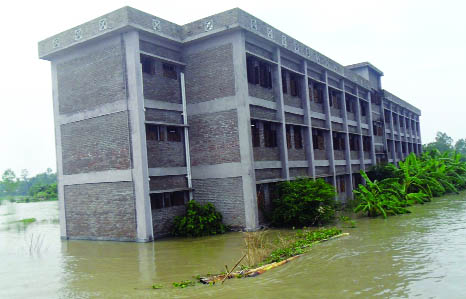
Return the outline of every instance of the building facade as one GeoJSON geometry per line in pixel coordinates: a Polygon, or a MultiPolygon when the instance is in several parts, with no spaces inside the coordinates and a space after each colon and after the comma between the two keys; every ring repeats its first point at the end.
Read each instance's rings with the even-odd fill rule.
{"type": "Polygon", "coordinates": [[[352,188],[361,181],[359,171],[382,161],[397,163],[411,152],[418,153],[422,150],[419,123],[420,110],[383,89],[381,85],[382,72],[369,63],[343,66],[240,9],[234,9],[181,26],[129,7],[125,7],[39,42],[39,58],[51,61],[56,140],[61,236],[66,239],[149,241],[167,234],[175,216],[183,214],[186,202],[193,198],[201,203],[212,202],[223,215],[225,223],[235,228],[251,230],[257,229],[264,220],[263,213],[270,204],[272,186],[278,182],[304,176],[324,179],[335,186],[340,200],[350,197],[352,188]]]}

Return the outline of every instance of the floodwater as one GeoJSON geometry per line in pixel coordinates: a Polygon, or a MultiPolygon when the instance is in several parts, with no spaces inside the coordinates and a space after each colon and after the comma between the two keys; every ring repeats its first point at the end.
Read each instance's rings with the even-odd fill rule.
{"type": "Polygon", "coordinates": [[[243,242],[241,233],[231,233],[220,236],[196,239],[167,239],[145,244],[109,242],[77,241],[61,241],[59,237],[58,202],[27,203],[13,204],[4,202],[0,207],[0,298],[207,298],[356,298],[379,297],[466,298],[466,193],[436,199],[427,205],[411,207],[413,214],[391,217],[387,220],[362,218],[356,220],[357,229],[345,228],[350,235],[314,246],[308,254],[290,263],[254,278],[230,280],[223,285],[208,286],[202,285],[180,289],[174,288],[172,284],[202,273],[217,273],[223,271],[225,263],[232,266],[241,255],[243,242]],[[11,222],[30,217],[37,218],[36,222],[26,225],[11,222]],[[161,284],[164,288],[155,290],[151,287],[154,283],[161,284]]]}

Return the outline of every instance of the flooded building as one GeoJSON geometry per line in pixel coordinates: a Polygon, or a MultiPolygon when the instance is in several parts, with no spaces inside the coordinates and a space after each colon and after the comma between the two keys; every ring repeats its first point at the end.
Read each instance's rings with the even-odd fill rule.
{"type": "Polygon", "coordinates": [[[323,178],[336,187],[339,199],[344,200],[351,195],[352,188],[360,181],[359,170],[383,161],[396,163],[411,152],[418,153],[422,150],[419,123],[420,110],[383,89],[381,85],[382,71],[367,62],[343,66],[251,15],[237,8],[181,26],[129,7],[125,7],[39,42],[39,58],[51,61],[60,210],[61,236],[67,239],[149,241],[168,234],[174,217],[184,213],[186,202],[193,198],[201,203],[212,202],[223,215],[225,223],[235,228],[255,230],[263,220],[263,212],[269,205],[273,184],[303,176],[323,178]]]}

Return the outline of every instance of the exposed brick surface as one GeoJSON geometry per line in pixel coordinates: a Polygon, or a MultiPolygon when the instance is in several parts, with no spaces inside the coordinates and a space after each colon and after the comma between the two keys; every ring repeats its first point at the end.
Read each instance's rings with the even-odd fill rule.
{"type": "Polygon", "coordinates": [[[328,166],[318,166],[316,167],[315,168],[315,174],[320,176],[328,174],[329,175],[330,175],[330,171],[328,166]]]}
{"type": "Polygon", "coordinates": [[[166,176],[154,177],[150,177],[149,185],[151,191],[164,190],[174,189],[181,188],[185,188],[188,186],[187,183],[187,179],[185,175],[180,175],[176,176],[166,176]]]}
{"type": "Polygon", "coordinates": [[[332,129],[338,131],[344,131],[343,125],[340,123],[332,122],[332,129]]]}
{"type": "Polygon", "coordinates": [[[259,181],[269,179],[280,179],[281,177],[281,169],[277,168],[272,169],[272,168],[268,169],[256,169],[255,172],[256,181],[259,181]]]}
{"type": "Polygon", "coordinates": [[[352,133],[356,133],[358,132],[357,127],[349,125],[348,126],[348,132],[352,133]]]}
{"type": "Polygon", "coordinates": [[[117,183],[109,183],[89,184],[65,186],[65,207],[67,231],[68,238],[96,238],[105,239],[134,240],[136,237],[136,223],[134,191],[132,182],[119,182],[117,183]]]}
{"type": "Polygon", "coordinates": [[[218,211],[222,213],[224,223],[234,227],[245,227],[245,213],[242,184],[242,177],[232,177],[234,178],[212,179],[201,179],[203,180],[194,179],[192,182],[195,190],[194,195],[195,200],[204,203],[210,202],[215,206],[218,211]]]}
{"type": "Polygon", "coordinates": [[[251,118],[255,118],[271,120],[277,120],[277,111],[275,110],[262,107],[258,106],[250,105],[250,112],[251,118]]]}
{"type": "Polygon", "coordinates": [[[324,113],[324,108],[322,104],[314,103],[316,102],[311,102],[311,111],[322,113],[324,113]]]}
{"type": "Polygon", "coordinates": [[[306,168],[291,168],[289,169],[290,173],[290,177],[305,177],[309,176],[308,173],[308,169],[306,168]]]}
{"type": "Polygon", "coordinates": [[[248,92],[250,96],[270,101],[274,102],[275,98],[273,89],[266,88],[259,86],[261,85],[251,84],[249,82],[248,87],[248,92]]]}
{"type": "Polygon", "coordinates": [[[337,160],[345,160],[345,151],[341,150],[334,150],[334,159],[337,160]]]}
{"type": "Polygon", "coordinates": [[[284,99],[284,104],[290,106],[300,108],[302,108],[302,100],[300,97],[292,96],[288,93],[287,93],[283,95],[284,99]]]}
{"type": "Polygon", "coordinates": [[[336,174],[342,174],[346,173],[346,166],[345,166],[337,165],[339,166],[335,166],[335,170],[336,174]]]}
{"type": "Polygon", "coordinates": [[[187,102],[190,104],[202,102],[233,95],[235,94],[235,84],[232,49],[232,44],[227,44],[193,54],[187,55],[185,58],[187,65],[185,69],[186,79],[186,90],[187,102]]]}
{"type": "Polygon", "coordinates": [[[356,119],[355,114],[352,112],[347,112],[347,119],[349,120],[353,120],[355,121],[356,119]]]}
{"type": "Polygon", "coordinates": [[[317,160],[327,160],[327,154],[325,150],[322,150],[314,149],[314,159],[317,160]]]}
{"type": "Polygon", "coordinates": [[[156,209],[152,210],[152,216],[153,226],[154,238],[159,238],[164,237],[170,235],[173,225],[175,217],[184,215],[186,211],[186,206],[182,205],[178,206],[174,206],[161,209],[156,209]]]}
{"type": "Polygon", "coordinates": [[[313,127],[326,128],[326,124],[324,120],[319,119],[315,118],[312,118],[311,122],[313,127]]]}
{"type": "Polygon", "coordinates": [[[176,80],[171,78],[165,77],[163,74],[163,63],[157,59],[155,62],[155,72],[152,76],[152,74],[143,73],[143,88],[144,98],[168,102],[182,104],[180,88],[179,73],[176,80]]]}
{"type": "Polygon", "coordinates": [[[63,169],[65,175],[80,173],[118,169],[126,169],[130,168],[130,153],[128,121],[127,112],[119,112],[77,122],[66,124],[61,126],[63,169]]]}
{"type": "Polygon", "coordinates": [[[126,99],[126,93],[123,58],[123,51],[120,45],[101,49],[85,56],[61,63],[57,65],[58,90],[59,102],[59,112],[63,114],[95,109],[100,105],[126,99]]]}
{"type": "Polygon", "coordinates": [[[154,109],[146,108],[145,115],[145,119],[148,121],[157,121],[161,122],[170,123],[180,124],[183,122],[181,112],[177,111],[154,109]]]}
{"type": "Polygon", "coordinates": [[[208,165],[233,162],[240,162],[239,138],[238,127],[238,122],[237,109],[209,114],[195,115],[189,118],[190,132],[190,138],[191,160],[193,166],[198,165],[208,165]]]}
{"type": "Polygon", "coordinates": [[[353,173],[359,173],[360,169],[361,169],[360,164],[353,164],[351,167],[353,173]]]}
{"type": "Polygon", "coordinates": [[[304,124],[304,117],[303,115],[299,115],[291,113],[285,113],[285,119],[287,123],[304,124]]]}
{"type": "Polygon", "coordinates": [[[291,161],[300,161],[307,160],[306,157],[304,147],[301,149],[289,148],[288,151],[288,159],[291,161]]]}
{"type": "Polygon", "coordinates": [[[149,168],[166,167],[175,167],[186,166],[184,143],[183,138],[181,142],[165,141],[159,141],[147,140],[147,146],[148,164],[149,168]]]}
{"type": "Polygon", "coordinates": [[[356,160],[359,159],[359,151],[350,151],[350,155],[352,160],[356,160]]]}
{"type": "Polygon", "coordinates": [[[269,147],[255,147],[253,148],[254,160],[257,161],[276,161],[280,160],[280,151],[278,147],[273,147],[275,148],[269,147]]]}

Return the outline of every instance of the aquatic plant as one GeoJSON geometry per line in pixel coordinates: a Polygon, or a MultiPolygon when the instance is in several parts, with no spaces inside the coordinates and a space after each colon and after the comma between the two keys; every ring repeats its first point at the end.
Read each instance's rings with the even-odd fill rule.
{"type": "Polygon", "coordinates": [[[174,236],[196,237],[203,236],[221,234],[225,233],[226,228],[222,221],[222,216],[220,212],[216,211],[215,207],[210,203],[202,205],[193,200],[188,202],[186,209],[186,214],[183,216],[179,216],[175,217],[172,232],[174,236]]]}
{"type": "Polygon", "coordinates": [[[335,197],[336,195],[334,187],[326,182],[322,179],[313,180],[308,178],[299,178],[295,180],[283,182],[278,185],[278,196],[272,199],[272,204],[271,221],[274,226],[300,227],[326,224],[334,220],[336,207],[335,197]]]}
{"type": "Polygon", "coordinates": [[[196,282],[194,281],[188,280],[184,280],[180,282],[173,282],[173,286],[179,288],[185,288],[191,286],[195,286],[196,284],[196,282]]]}

